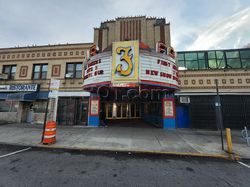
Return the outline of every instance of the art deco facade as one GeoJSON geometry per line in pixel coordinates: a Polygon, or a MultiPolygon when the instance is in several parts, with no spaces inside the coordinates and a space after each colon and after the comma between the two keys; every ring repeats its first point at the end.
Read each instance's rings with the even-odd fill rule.
{"type": "Polygon", "coordinates": [[[155,48],[157,42],[160,41],[164,42],[167,46],[171,46],[170,31],[170,23],[166,23],[165,18],[154,18],[143,16],[139,17],[131,17],[119,18],[110,21],[102,22],[99,28],[94,28],[94,43],[98,46],[101,51],[103,50],[112,44],[112,42],[131,40],[137,40],[142,41],[146,44],[150,46],[150,48],[155,48]]]}

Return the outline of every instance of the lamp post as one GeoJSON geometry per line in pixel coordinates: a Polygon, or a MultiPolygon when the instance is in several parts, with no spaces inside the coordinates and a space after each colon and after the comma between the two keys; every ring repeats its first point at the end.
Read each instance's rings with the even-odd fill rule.
{"type": "Polygon", "coordinates": [[[221,142],[222,150],[224,150],[223,135],[223,121],[221,107],[221,102],[219,94],[218,81],[218,79],[215,79],[216,91],[216,100],[215,104],[216,110],[216,121],[218,130],[220,129],[221,142]]]}

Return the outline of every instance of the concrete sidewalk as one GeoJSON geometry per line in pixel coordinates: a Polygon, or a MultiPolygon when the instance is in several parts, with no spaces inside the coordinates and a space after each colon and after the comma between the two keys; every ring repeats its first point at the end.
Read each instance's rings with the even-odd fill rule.
{"type": "MultiPolygon", "coordinates": [[[[227,157],[227,154],[221,150],[221,144],[219,132],[207,130],[181,129],[166,130],[155,128],[118,127],[101,127],[97,128],[91,127],[57,127],[57,143],[50,145],[44,145],[40,144],[42,133],[42,126],[26,124],[7,124],[5,125],[0,125],[0,144],[9,144],[44,147],[73,149],[94,150],[123,151],[156,153],[169,154],[202,156],[223,157],[227,157]]],[[[243,158],[250,158],[250,147],[248,147],[241,137],[240,130],[236,131],[232,130],[233,148],[233,152],[243,158]]],[[[226,147],[226,141],[224,141],[225,149],[226,147]]]]}

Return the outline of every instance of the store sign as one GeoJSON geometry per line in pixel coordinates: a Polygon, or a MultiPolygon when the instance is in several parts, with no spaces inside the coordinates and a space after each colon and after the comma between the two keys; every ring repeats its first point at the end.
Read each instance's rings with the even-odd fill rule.
{"type": "Polygon", "coordinates": [[[90,60],[86,62],[86,66],[84,70],[84,81],[83,85],[84,87],[95,84],[99,84],[103,83],[110,82],[111,78],[111,56],[109,52],[108,55],[106,53],[102,53],[104,54],[96,55],[90,60]]]}
{"type": "Polygon", "coordinates": [[[0,92],[24,92],[28,91],[29,92],[34,92],[38,90],[38,85],[36,84],[19,84],[15,85],[0,85],[0,92]]]}
{"type": "Polygon", "coordinates": [[[50,89],[51,91],[55,90],[59,90],[60,86],[60,80],[55,79],[51,79],[50,84],[50,89]]]}
{"type": "Polygon", "coordinates": [[[124,42],[115,42],[113,43],[112,56],[112,82],[113,86],[125,85],[131,83],[137,83],[138,81],[138,71],[139,51],[139,41],[126,41],[124,42]]]}

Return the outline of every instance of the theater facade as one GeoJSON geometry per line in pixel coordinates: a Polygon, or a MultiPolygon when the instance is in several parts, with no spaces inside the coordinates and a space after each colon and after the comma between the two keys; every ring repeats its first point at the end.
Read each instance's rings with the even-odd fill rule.
{"type": "Polygon", "coordinates": [[[241,128],[245,125],[250,123],[250,48],[238,49],[212,50],[200,51],[179,51],[173,56],[171,45],[170,24],[163,18],[140,16],[138,17],[124,17],[102,22],[99,27],[94,28],[94,43],[67,44],[5,48],[0,49],[0,122],[22,122],[43,124],[45,113],[46,104],[49,100],[48,119],[55,119],[58,125],[87,125],[94,126],[107,125],[124,121],[135,125],[142,120],[153,127],[170,128],[216,128],[216,89],[215,80],[218,80],[218,89],[221,100],[221,105],[224,127],[241,128]],[[52,80],[60,80],[56,96],[50,96],[50,86],[52,80]]]}
{"type": "MultiPolygon", "coordinates": [[[[154,125],[165,128],[175,128],[175,105],[174,92],[179,89],[178,74],[178,68],[175,61],[175,53],[172,48],[172,53],[164,53],[160,50],[168,49],[164,46],[159,46],[156,51],[145,44],[136,40],[131,41],[113,42],[112,47],[98,54],[92,54],[90,58],[84,63],[84,79],[83,86],[84,90],[91,93],[89,104],[89,108],[88,125],[94,126],[98,126],[103,123],[110,123],[114,119],[118,123],[123,119],[132,120],[138,118],[154,125]]],[[[164,45],[162,42],[160,45],[164,45]]]]}

